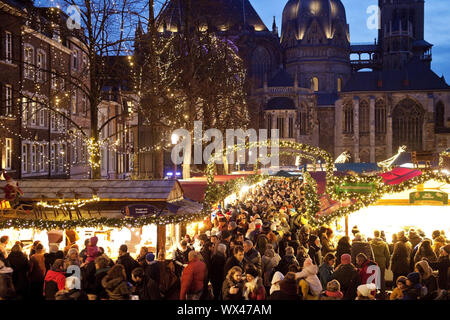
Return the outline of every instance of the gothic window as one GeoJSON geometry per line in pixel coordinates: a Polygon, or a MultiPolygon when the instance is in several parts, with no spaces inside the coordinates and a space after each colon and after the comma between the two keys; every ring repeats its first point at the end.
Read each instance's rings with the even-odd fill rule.
{"type": "Polygon", "coordinates": [[[339,77],[337,80],[337,92],[341,92],[342,90],[342,78],[339,77]]]}
{"type": "Polygon", "coordinates": [[[377,134],[382,134],[386,133],[386,105],[384,101],[380,99],[376,101],[375,110],[375,129],[377,134]]]}
{"type": "Polygon", "coordinates": [[[306,111],[302,111],[298,113],[298,122],[300,125],[300,135],[307,135],[308,133],[308,118],[307,113],[306,111]]]}
{"type": "Polygon", "coordinates": [[[443,101],[439,101],[436,106],[436,122],[435,126],[438,128],[442,128],[445,127],[445,111],[444,104],[441,102],[443,101]]]}
{"type": "Polygon", "coordinates": [[[364,100],[360,102],[359,111],[359,127],[360,133],[365,134],[370,132],[370,116],[369,103],[365,100],[364,100]]]}
{"type": "Polygon", "coordinates": [[[344,125],[343,132],[346,134],[352,134],[354,131],[353,112],[353,106],[351,102],[344,106],[344,125]]]}
{"type": "Polygon", "coordinates": [[[277,120],[277,128],[279,131],[279,137],[281,138],[285,138],[284,131],[284,118],[280,117],[278,117],[277,120]]]}
{"type": "Polygon", "coordinates": [[[288,138],[294,138],[294,118],[290,117],[289,116],[288,129],[288,138]]]}
{"type": "Polygon", "coordinates": [[[267,131],[269,140],[271,138],[272,122],[272,115],[270,114],[268,114],[267,119],[267,131]]]}
{"type": "Polygon", "coordinates": [[[397,150],[401,146],[406,145],[409,151],[422,151],[423,122],[424,120],[424,112],[422,107],[417,103],[411,99],[404,99],[394,109],[392,117],[393,133],[393,150],[397,150]]]}
{"type": "Polygon", "coordinates": [[[256,79],[257,85],[260,86],[263,84],[265,74],[269,74],[271,69],[271,58],[268,50],[263,47],[259,46],[254,50],[252,57],[252,71],[253,75],[256,79]]]}

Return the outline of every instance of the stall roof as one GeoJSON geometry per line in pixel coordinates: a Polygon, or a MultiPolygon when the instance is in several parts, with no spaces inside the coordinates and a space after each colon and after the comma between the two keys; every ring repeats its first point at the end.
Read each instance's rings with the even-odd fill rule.
{"type": "MultiPolygon", "coordinates": [[[[175,201],[183,198],[183,190],[179,182],[174,180],[66,180],[46,179],[34,180],[31,179],[27,180],[18,180],[19,187],[24,193],[22,200],[40,200],[44,199],[48,200],[71,199],[91,199],[93,195],[97,195],[101,201],[125,201],[129,200],[134,201],[139,200],[144,201],[175,201]]],[[[0,188],[6,186],[6,181],[0,181],[0,188]]]]}
{"type": "Polygon", "coordinates": [[[375,163],[337,163],[335,164],[334,164],[338,172],[339,171],[345,172],[348,171],[353,171],[358,173],[369,172],[378,171],[382,169],[375,163]]]}

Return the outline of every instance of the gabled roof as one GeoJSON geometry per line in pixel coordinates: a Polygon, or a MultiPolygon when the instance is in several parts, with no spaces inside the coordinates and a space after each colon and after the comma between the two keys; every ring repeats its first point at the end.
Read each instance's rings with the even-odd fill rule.
{"type": "Polygon", "coordinates": [[[388,70],[368,72],[360,72],[354,73],[345,85],[342,91],[344,92],[365,91],[385,91],[438,90],[449,90],[450,88],[447,84],[444,79],[440,77],[429,68],[425,63],[418,58],[413,58],[402,70],[388,70]],[[381,82],[381,87],[377,87],[380,80],[381,82]]]}
{"type": "MultiPolygon", "coordinates": [[[[148,201],[174,201],[183,198],[183,191],[178,181],[172,180],[68,180],[45,179],[35,180],[18,180],[19,188],[25,193],[20,199],[27,200],[56,200],[63,199],[67,200],[84,199],[92,199],[93,195],[97,195],[101,201],[115,200],[126,201],[128,200],[135,201],[143,200],[148,201]]],[[[6,186],[6,181],[0,181],[0,188],[6,186]]]]}

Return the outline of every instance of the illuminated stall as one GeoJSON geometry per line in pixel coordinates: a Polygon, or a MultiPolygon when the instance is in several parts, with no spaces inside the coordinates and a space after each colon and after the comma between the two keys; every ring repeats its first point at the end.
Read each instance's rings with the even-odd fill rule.
{"type": "MultiPolygon", "coordinates": [[[[155,252],[172,248],[180,239],[180,226],[189,222],[202,220],[202,205],[184,198],[183,190],[178,181],[172,180],[23,180],[18,182],[23,194],[13,203],[7,203],[3,199],[3,206],[0,210],[0,235],[9,235],[11,247],[16,241],[23,241],[26,251],[36,239],[41,241],[48,252],[51,246],[56,245],[61,250],[74,243],[83,249],[85,240],[93,236],[99,237],[98,245],[104,248],[106,253],[113,258],[117,257],[120,245],[127,244],[132,256],[136,256],[144,246],[155,252]]],[[[7,182],[0,180],[0,187],[4,187],[7,182]]]]}

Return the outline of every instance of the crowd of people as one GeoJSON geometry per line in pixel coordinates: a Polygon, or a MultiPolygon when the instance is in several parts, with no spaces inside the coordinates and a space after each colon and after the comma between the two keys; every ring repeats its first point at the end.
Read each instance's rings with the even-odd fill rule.
{"type": "Polygon", "coordinates": [[[304,186],[300,180],[274,179],[253,189],[242,199],[225,209],[217,211],[215,217],[204,220],[204,226],[192,237],[186,235],[177,248],[172,259],[167,259],[164,252],[154,253],[143,247],[136,259],[129,255],[127,244],[121,245],[117,261],[111,260],[97,244],[97,238],[93,237],[86,241],[82,251],[75,245],[68,246],[63,252],[52,246],[47,254],[42,243],[35,242],[29,252],[23,252],[23,245],[17,241],[7,253],[8,236],[0,238],[0,300],[135,300],[389,300],[446,300],[449,288],[450,245],[443,231],[434,231],[429,239],[420,229],[403,230],[394,235],[391,241],[387,242],[383,231],[375,231],[367,240],[355,226],[352,230],[352,238],[345,236],[336,239],[331,227],[310,228],[304,216],[305,194],[304,186]],[[393,272],[393,283],[385,281],[387,269],[393,272]]]}

